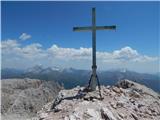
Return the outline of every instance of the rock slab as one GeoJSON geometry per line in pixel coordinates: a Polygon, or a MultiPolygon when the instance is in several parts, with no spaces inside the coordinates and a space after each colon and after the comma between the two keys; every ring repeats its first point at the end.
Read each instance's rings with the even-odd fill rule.
{"type": "Polygon", "coordinates": [[[54,101],[48,103],[39,111],[37,115],[39,119],[48,120],[160,120],[160,95],[152,90],[143,85],[128,80],[124,80],[122,81],[121,81],[115,85],[110,87],[105,86],[101,86],[101,89],[102,95],[104,99],[102,100],[96,99],[95,94],[97,97],[98,90],[88,94],[88,93],[82,97],[78,97],[80,92],[78,92],[84,89],[83,87],[79,87],[68,90],[61,90],[58,95],[61,100],[60,102],[53,107],[52,108],[54,101]],[[86,95],[87,97],[89,96],[93,98],[92,100],[86,99],[85,100],[86,95]]]}

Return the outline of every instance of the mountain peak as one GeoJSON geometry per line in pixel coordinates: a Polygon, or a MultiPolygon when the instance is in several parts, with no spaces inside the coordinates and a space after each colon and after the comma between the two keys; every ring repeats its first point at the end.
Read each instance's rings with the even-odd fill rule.
{"type": "Polygon", "coordinates": [[[59,94],[55,100],[45,105],[43,109],[40,111],[38,113],[39,118],[45,120],[143,120],[141,119],[150,120],[150,119],[159,120],[160,118],[160,95],[152,90],[143,85],[128,80],[124,80],[119,82],[115,85],[113,86],[101,86],[101,91],[104,98],[103,100],[96,99],[98,98],[98,88],[96,91],[87,93],[82,92],[78,92],[83,90],[83,87],[77,87],[70,90],[60,90],[59,94]]]}
{"type": "Polygon", "coordinates": [[[39,64],[37,65],[36,65],[26,70],[26,72],[35,73],[39,73],[43,68],[44,67],[40,64],[39,64]]]}
{"type": "Polygon", "coordinates": [[[39,64],[40,65],[36,65],[28,69],[27,69],[26,73],[29,72],[27,73],[32,73],[36,74],[43,73],[41,72],[46,73],[56,71],[61,71],[63,70],[59,67],[55,66],[47,67],[43,67],[43,65],[39,64]]]}

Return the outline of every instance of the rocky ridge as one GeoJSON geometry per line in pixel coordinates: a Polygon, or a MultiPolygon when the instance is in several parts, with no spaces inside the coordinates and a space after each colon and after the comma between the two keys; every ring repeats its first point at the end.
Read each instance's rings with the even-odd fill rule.
{"type": "Polygon", "coordinates": [[[146,86],[128,80],[124,80],[119,82],[115,85],[113,86],[101,86],[101,91],[103,98],[103,100],[99,100],[98,88],[96,91],[87,93],[83,92],[84,87],[77,87],[70,90],[61,90],[55,100],[46,104],[37,114],[38,119],[41,120],[160,120],[160,95],[152,90],[152,89],[146,87],[146,86]]]}
{"type": "Polygon", "coordinates": [[[35,114],[36,116],[37,111],[41,110],[42,107],[47,103],[53,100],[57,95],[61,88],[58,84],[52,81],[48,81],[35,79],[24,78],[26,79],[5,79],[1,80],[1,108],[2,120],[25,120],[34,118],[35,114]]]}

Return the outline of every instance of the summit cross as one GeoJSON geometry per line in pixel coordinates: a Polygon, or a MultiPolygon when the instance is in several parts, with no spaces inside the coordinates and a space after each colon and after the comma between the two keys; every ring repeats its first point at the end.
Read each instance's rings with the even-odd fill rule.
{"type": "MultiPolygon", "coordinates": [[[[97,84],[98,82],[99,92],[100,90],[100,86],[98,77],[96,71],[97,67],[96,62],[96,30],[115,30],[116,28],[116,26],[115,25],[109,26],[96,26],[96,12],[95,8],[92,8],[92,26],[82,27],[73,27],[73,31],[92,31],[92,73],[89,83],[88,87],[90,90],[91,91],[95,91],[96,89],[97,84]],[[97,79],[97,83],[96,81],[97,79]]],[[[101,94],[100,95],[101,97],[101,94]]]]}

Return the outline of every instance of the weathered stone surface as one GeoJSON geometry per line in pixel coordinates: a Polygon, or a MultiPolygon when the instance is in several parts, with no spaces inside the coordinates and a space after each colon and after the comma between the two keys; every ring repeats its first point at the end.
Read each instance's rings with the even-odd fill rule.
{"type": "Polygon", "coordinates": [[[41,110],[42,106],[43,106],[47,103],[53,100],[57,95],[61,88],[59,85],[52,81],[46,81],[34,79],[30,79],[26,78],[27,79],[5,79],[1,81],[1,108],[2,116],[3,120],[15,120],[30,119],[36,115],[37,111],[41,110]]]}
{"type": "Polygon", "coordinates": [[[101,118],[99,119],[112,120],[117,120],[114,116],[112,112],[111,111],[111,110],[106,109],[108,108],[102,108],[101,111],[101,118]]]}
{"type": "Polygon", "coordinates": [[[57,109],[60,109],[60,111],[56,112],[54,110],[50,109],[52,105],[55,102],[51,102],[44,106],[42,110],[38,112],[37,116],[42,119],[45,120],[159,120],[160,118],[160,101],[159,97],[160,95],[152,90],[144,86],[134,82],[127,80],[125,80],[120,82],[115,86],[108,87],[102,86],[101,87],[101,91],[104,98],[103,100],[96,99],[96,97],[99,97],[98,92],[98,91],[91,92],[87,94],[82,92],[78,92],[79,90],[82,91],[83,88],[78,87],[70,90],[62,90],[59,94],[63,94],[63,100],[58,104],[56,106],[57,109]],[[88,98],[94,98],[92,99],[86,99],[88,98]],[[44,116],[44,113],[48,113],[46,114],[44,116]]]}
{"type": "Polygon", "coordinates": [[[120,94],[121,93],[122,93],[121,89],[117,87],[113,87],[112,90],[115,92],[120,94]]]}

